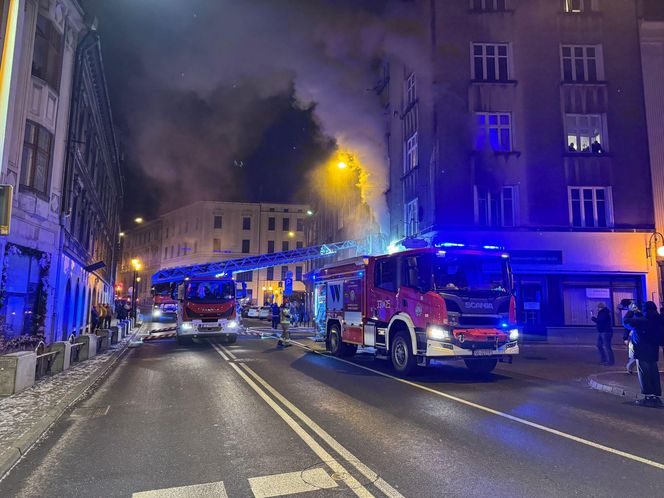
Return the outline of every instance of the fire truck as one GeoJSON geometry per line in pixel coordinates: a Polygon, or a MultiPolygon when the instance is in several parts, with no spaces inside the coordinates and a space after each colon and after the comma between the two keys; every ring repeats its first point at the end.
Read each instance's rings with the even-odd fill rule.
{"type": "Polygon", "coordinates": [[[165,283],[157,284],[152,286],[151,293],[153,298],[152,315],[152,320],[159,320],[165,318],[177,318],[177,300],[174,296],[173,283],[165,283]]]}
{"type": "Polygon", "coordinates": [[[182,344],[189,343],[193,338],[218,337],[234,343],[241,326],[237,303],[246,296],[246,283],[233,281],[232,274],[327,257],[344,250],[359,249],[356,241],[349,240],[341,242],[286,251],[188,266],[162,269],[152,276],[152,284],[156,295],[157,289],[167,294],[169,288],[171,297],[177,304],[177,326],[176,331],[178,342],[182,344]]]}
{"type": "Polygon", "coordinates": [[[478,248],[445,242],[438,247],[415,249],[389,255],[356,258],[325,266],[312,275],[324,329],[327,346],[332,354],[341,357],[354,355],[358,347],[372,347],[377,358],[390,359],[394,369],[401,375],[408,375],[418,366],[428,366],[431,360],[463,360],[470,370],[477,373],[490,373],[500,361],[510,362],[519,352],[519,336],[512,276],[508,254],[497,247],[486,246],[478,248]]]}

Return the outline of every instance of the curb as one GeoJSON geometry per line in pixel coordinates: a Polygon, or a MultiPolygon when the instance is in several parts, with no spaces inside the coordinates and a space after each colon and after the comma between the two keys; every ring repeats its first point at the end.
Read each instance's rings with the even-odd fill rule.
{"type": "Polygon", "coordinates": [[[2,480],[5,476],[32,447],[51,426],[60,418],[69,407],[78,401],[81,396],[100,379],[106,375],[126,353],[131,342],[140,332],[141,327],[131,335],[123,347],[114,352],[109,360],[102,365],[60,401],[57,405],[50,409],[24,434],[15,441],[13,445],[0,449],[0,480],[2,480]]]}
{"type": "Polygon", "coordinates": [[[624,397],[633,400],[639,399],[641,396],[640,391],[638,388],[634,390],[625,388],[618,386],[601,382],[598,378],[601,374],[588,376],[588,385],[593,389],[597,390],[618,396],[624,397]]]}

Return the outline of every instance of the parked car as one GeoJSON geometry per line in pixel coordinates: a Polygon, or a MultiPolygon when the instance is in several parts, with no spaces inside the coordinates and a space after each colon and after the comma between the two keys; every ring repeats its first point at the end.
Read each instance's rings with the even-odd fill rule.
{"type": "Polygon", "coordinates": [[[259,313],[259,317],[262,321],[263,320],[271,319],[271,307],[269,306],[264,306],[260,308],[259,313]]]}
{"type": "Polygon", "coordinates": [[[247,318],[259,318],[259,308],[257,307],[252,307],[254,306],[250,307],[247,313],[247,318]]]}

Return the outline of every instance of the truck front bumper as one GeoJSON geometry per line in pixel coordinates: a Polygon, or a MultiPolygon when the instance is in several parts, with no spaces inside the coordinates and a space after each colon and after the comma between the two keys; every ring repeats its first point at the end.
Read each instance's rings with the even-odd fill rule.
{"type": "Polygon", "coordinates": [[[428,339],[426,349],[423,353],[424,356],[434,358],[452,358],[456,357],[460,358],[475,357],[495,357],[507,355],[519,355],[519,350],[518,341],[509,342],[497,347],[491,348],[486,348],[476,347],[473,349],[462,348],[456,345],[440,341],[428,339]]]}
{"type": "Polygon", "coordinates": [[[225,321],[220,323],[207,323],[185,322],[188,325],[183,324],[179,325],[177,331],[177,336],[196,338],[211,338],[215,337],[226,338],[230,338],[238,335],[241,330],[240,324],[236,321],[225,321]]]}

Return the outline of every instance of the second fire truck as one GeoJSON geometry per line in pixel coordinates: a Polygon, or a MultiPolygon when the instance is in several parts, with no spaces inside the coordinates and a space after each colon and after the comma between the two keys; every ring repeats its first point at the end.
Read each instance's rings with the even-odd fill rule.
{"type": "Polygon", "coordinates": [[[318,315],[324,328],[328,350],[337,357],[354,355],[358,347],[374,347],[377,357],[389,358],[396,372],[407,375],[418,365],[427,366],[432,359],[463,360],[471,372],[490,373],[500,360],[511,362],[511,358],[519,353],[519,333],[516,322],[516,309],[509,255],[495,247],[470,248],[459,244],[441,244],[440,247],[417,249],[390,255],[357,258],[325,266],[313,276],[318,304],[318,315]]]}

